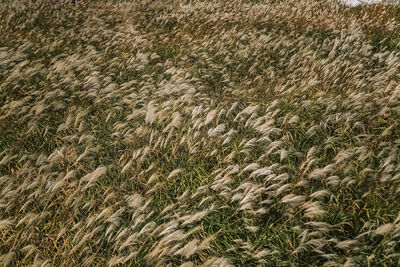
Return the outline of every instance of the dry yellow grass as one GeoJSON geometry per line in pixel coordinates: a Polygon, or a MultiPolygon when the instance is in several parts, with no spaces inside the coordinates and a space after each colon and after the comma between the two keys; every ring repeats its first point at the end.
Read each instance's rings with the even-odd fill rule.
{"type": "Polygon", "coordinates": [[[333,2],[305,0],[297,1],[203,1],[106,2],[81,3],[17,2],[0,3],[0,133],[0,263],[6,266],[339,266],[396,266],[400,264],[400,173],[399,136],[400,100],[399,7],[380,5],[350,8],[333,2]]]}

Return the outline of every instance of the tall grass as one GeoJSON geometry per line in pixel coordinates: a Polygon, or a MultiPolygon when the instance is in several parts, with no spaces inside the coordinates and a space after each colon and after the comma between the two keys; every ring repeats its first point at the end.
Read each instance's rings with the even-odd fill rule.
{"type": "Polygon", "coordinates": [[[396,266],[400,264],[400,171],[399,137],[400,101],[399,8],[382,4],[366,7],[349,8],[333,2],[305,0],[297,1],[192,1],[107,2],[51,3],[47,1],[0,3],[0,48],[0,262],[5,266],[197,266],[396,266]]]}

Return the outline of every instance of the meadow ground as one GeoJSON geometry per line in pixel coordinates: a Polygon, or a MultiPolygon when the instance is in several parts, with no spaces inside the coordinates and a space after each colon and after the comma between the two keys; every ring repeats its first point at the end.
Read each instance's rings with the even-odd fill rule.
{"type": "Polygon", "coordinates": [[[78,5],[43,2],[3,1],[0,6],[0,262],[5,266],[286,266],[400,266],[400,8],[383,4],[353,8],[341,6],[334,2],[313,0],[263,1],[247,0],[178,2],[157,0],[148,2],[118,3],[81,1],[78,5]]]}

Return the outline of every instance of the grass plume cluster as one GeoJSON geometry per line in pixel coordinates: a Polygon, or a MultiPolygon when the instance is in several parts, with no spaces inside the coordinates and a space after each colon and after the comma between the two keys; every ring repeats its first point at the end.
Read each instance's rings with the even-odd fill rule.
{"type": "Polygon", "coordinates": [[[206,1],[194,0],[189,2],[161,1],[122,3],[100,2],[72,4],[43,1],[0,3],[0,48],[0,262],[5,266],[277,266],[395,266],[400,265],[400,52],[400,8],[382,5],[351,8],[327,1],[302,0],[276,1],[206,1]]]}

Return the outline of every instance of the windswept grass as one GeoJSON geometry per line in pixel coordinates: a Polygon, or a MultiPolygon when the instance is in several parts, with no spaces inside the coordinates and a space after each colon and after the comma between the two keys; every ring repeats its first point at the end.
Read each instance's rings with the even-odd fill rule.
{"type": "Polygon", "coordinates": [[[301,266],[400,266],[400,129],[400,50],[400,7],[381,4],[352,9],[333,2],[311,0],[293,1],[204,1],[185,1],[81,2],[77,5],[45,1],[5,2],[0,3],[0,201],[0,262],[5,266],[301,266]]]}

